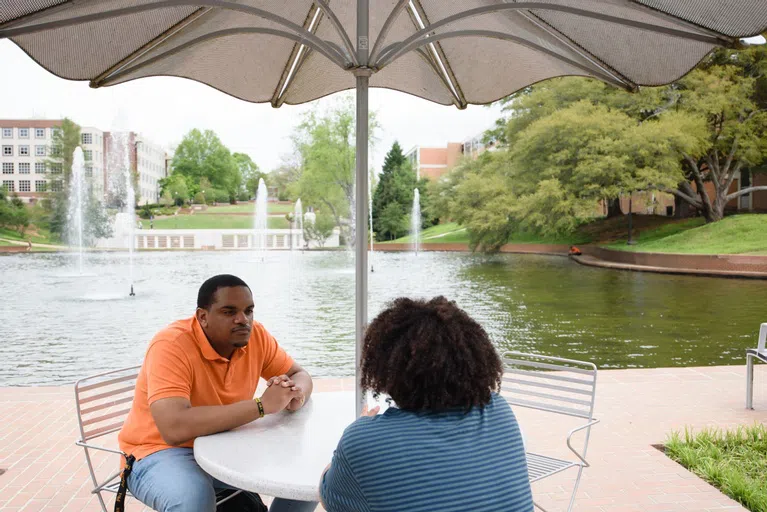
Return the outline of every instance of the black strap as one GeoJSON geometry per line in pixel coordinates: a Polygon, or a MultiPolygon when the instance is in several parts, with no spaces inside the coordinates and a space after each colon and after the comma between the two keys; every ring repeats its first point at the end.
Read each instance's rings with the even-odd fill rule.
{"type": "Polygon", "coordinates": [[[126,463],[121,473],[120,482],[115,501],[114,512],[125,512],[125,501],[127,490],[127,480],[131,473],[133,464],[135,462],[135,458],[132,454],[126,457],[126,463]]]}

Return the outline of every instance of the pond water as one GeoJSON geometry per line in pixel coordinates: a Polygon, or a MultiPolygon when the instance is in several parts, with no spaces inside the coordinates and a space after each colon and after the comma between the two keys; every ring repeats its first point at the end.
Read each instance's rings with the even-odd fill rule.
{"type": "MultiPolygon", "coordinates": [[[[140,364],[147,343],[156,332],[171,321],[193,315],[199,284],[216,273],[233,273],[245,279],[254,291],[257,319],[267,327],[294,358],[316,376],[333,377],[354,375],[354,272],[352,255],[340,252],[272,252],[262,261],[247,252],[142,252],[135,256],[135,297],[129,297],[128,255],[120,253],[87,253],[84,275],[77,275],[74,254],[19,254],[0,257],[0,275],[5,297],[0,312],[0,386],[63,384],[94,372],[140,364]]],[[[499,350],[518,350],[593,361],[601,368],[688,366],[744,363],[744,349],[755,345],[759,323],[765,321],[767,282],[693,277],[614,271],[580,266],[565,258],[531,255],[479,255],[427,252],[418,254],[376,252],[369,285],[371,318],[390,300],[399,296],[429,297],[441,294],[454,300],[485,326],[499,350]]]]}

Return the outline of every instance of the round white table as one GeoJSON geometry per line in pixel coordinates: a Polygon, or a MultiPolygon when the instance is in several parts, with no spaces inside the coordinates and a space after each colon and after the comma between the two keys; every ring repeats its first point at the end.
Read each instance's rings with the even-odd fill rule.
{"type": "Polygon", "coordinates": [[[333,453],[345,428],[355,420],[354,392],[325,392],[313,394],[302,409],[294,413],[285,411],[260,419],[231,431],[197,438],[194,444],[194,455],[197,462],[206,472],[219,480],[236,488],[269,496],[307,501],[319,501],[319,481],[323,470],[331,461],[333,453]]]}

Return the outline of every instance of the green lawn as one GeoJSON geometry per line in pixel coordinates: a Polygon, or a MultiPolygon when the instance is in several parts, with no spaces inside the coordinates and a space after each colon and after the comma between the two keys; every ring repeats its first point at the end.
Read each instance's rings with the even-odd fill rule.
{"type": "Polygon", "coordinates": [[[30,229],[23,235],[21,235],[16,231],[5,228],[0,228],[0,238],[25,241],[30,240],[34,243],[56,244],[60,242],[50,240],[50,233],[44,230],[40,230],[33,233],[30,229]]]}
{"type": "MultiPolygon", "coordinates": [[[[191,215],[182,215],[171,217],[154,219],[154,229],[249,229],[253,228],[253,218],[249,216],[237,215],[214,215],[195,214],[191,215]]],[[[269,217],[267,222],[269,228],[276,229],[289,229],[289,222],[283,217],[269,217]]],[[[149,227],[149,222],[146,220],[141,220],[145,230],[149,227]]]]}
{"type": "MultiPolygon", "coordinates": [[[[421,242],[426,244],[431,243],[468,243],[469,239],[467,231],[463,227],[456,223],[445,223],[423,230],[421,234],[421,242]]],[[[523,232],[519,232],[511,235],[508,241],[509,243],[552,244],[568,244],[585,243],[589,241],[589,237],[583,234],[577,233],[567,237],[545,237],[523,232]]],[[[407,236],[390,242],[381,242],[384,243],[411,243],[411,237],[407,236]]]]}
{"type": "MultiPolygon", "coordinates": [[[[203,213],[253,213],[254,209],[253,203],[241,203],[243,204],[216,206],[209,206],[203,213]]],[[[289,213],[294,211],[295,206],[292,204],[287,204],[267,203],[267,209],[268,213],[289,213]]]]}
{"type": "Polygon", "coordinates": [[[708,429],[695,434],[687,431],[683,434],[675,432],[670,435],[665,447],[668,456],[713,485],[748,509],[753,512],[767,512],[767,440],[767,426],[759,424],[749,427],[740,427],[734,430],[724,431],[717,429],[708,429]]]}
{"type": "Polygon", "coordinates": [[[606,246],[615,249],[649,252],[699,254],[728,254],[767,253],[767,214],[745,214],[731,216],[713,224],[705,224],[701,218],[690,219],[639,233],[637,245],[627,246],[623,240],[606,246]]]}

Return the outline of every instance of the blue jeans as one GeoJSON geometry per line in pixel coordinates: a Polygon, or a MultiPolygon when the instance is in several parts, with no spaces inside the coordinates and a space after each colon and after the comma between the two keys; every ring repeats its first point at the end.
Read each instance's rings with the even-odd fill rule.
{"type": "MultiPolygon", "coordinates": [[[[216,491],[233,488],[207,474],[196,462],[191,448],[170,448],[152,454],[135,462],[127,483],[129,489],[133,496],[144,504],[159,512],[215,512],[216,491]]],[[[312,512],[317,506],[318,502],[307,502],[276,498],[270,508],[270,512],[312,512]]]]}

